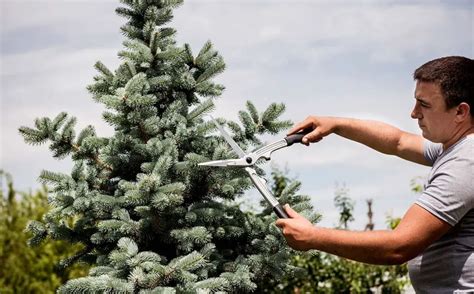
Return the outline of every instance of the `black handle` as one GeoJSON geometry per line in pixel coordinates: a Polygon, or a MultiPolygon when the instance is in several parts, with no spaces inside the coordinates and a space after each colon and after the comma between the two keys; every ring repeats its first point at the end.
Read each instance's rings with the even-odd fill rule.
{"type": "Polygon", "coordinates": [[[278,217],[281,218],[290,218],[286,212],[280,204],[279,204],[275,206],[274,205],[273,210],[278,217]]]}
{"type": "Polygon", "coordinates": [[[295,143],[302,143],[302,139],[304,136],[312,131],[312,129],[304,129],[304,130],[295,134],[285,137],[286,143],[287,141],[287,146],[290,146],[295,143]]]}

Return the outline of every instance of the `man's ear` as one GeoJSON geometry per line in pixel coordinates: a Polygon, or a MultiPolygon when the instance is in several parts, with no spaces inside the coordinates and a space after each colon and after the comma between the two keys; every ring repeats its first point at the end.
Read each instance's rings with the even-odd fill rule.
{"type": "Polygon", "coordinates": [[[456,117],[455,121],[458,122],[462,122],[466,120],[466,119],[470,119],[471,114],[470,113],[470,107],[468,103],[462,102],[457,106],[456,113],[456,117]]]}

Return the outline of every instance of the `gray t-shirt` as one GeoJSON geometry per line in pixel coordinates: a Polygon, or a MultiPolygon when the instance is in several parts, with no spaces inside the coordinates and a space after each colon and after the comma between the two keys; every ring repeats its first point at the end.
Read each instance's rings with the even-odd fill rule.
{"type": "Polygon", "coordinates": [[[430,246],[417,257],[408,262],[409,275],[413,286],[417,293],[474,293],[474,135],[469,135],[444,151],[442,145],[426,141],[424,148],[424,156],[433,164],[422,194],[415,203],[452,226],[451,230],[430,246]]]}

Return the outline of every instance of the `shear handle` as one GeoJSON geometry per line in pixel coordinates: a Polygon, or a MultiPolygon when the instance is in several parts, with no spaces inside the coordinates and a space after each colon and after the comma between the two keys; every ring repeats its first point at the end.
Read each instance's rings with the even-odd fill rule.
{"type": "Polygon", "coordinates": [[[286,219],[290,218],[284,209],[281,205],[282,204],[277,204],[277,205],[273,207],[273,210],[278,217],[281,218],[286,218],[286,219]]]}
{"type": "Polygon", "coordinates": [[[287,142],[287,146],[290,146],[295,143],[302,143],[302,138],[307,134],[311,132],[313,130],[308,128],[309,129],[304,129],[304,130],[295,134],[285,137],[285,141],[287,142]]]}

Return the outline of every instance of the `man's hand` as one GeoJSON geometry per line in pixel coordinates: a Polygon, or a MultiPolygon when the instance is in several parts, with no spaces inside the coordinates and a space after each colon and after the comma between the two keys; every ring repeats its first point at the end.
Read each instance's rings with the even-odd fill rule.
{"type": "Polygon", "coordinates": [[[283,206],[290,217],[289,219],[278,219],[275,224],[282,229],[282,232],[287,241],[288,245],[294,249],[304,251],[311,249],[315,249],[312,246],[311,241],[314,236],[315,231],[315,227],[310,222],[287,205],[283,206]]]}
{"type": "Polygon", "coordinates": [[[294,125],[292,129],[288,132],[287,136],[303,130],[308,129],[313,130],[302,138],[302,143],[308,146],[310,142],[318,142],[328,135],[334,132],[336,128],[337,124],[337,118],[329,117],[321,117],[309,116],[303,121],[294,125]]]}

